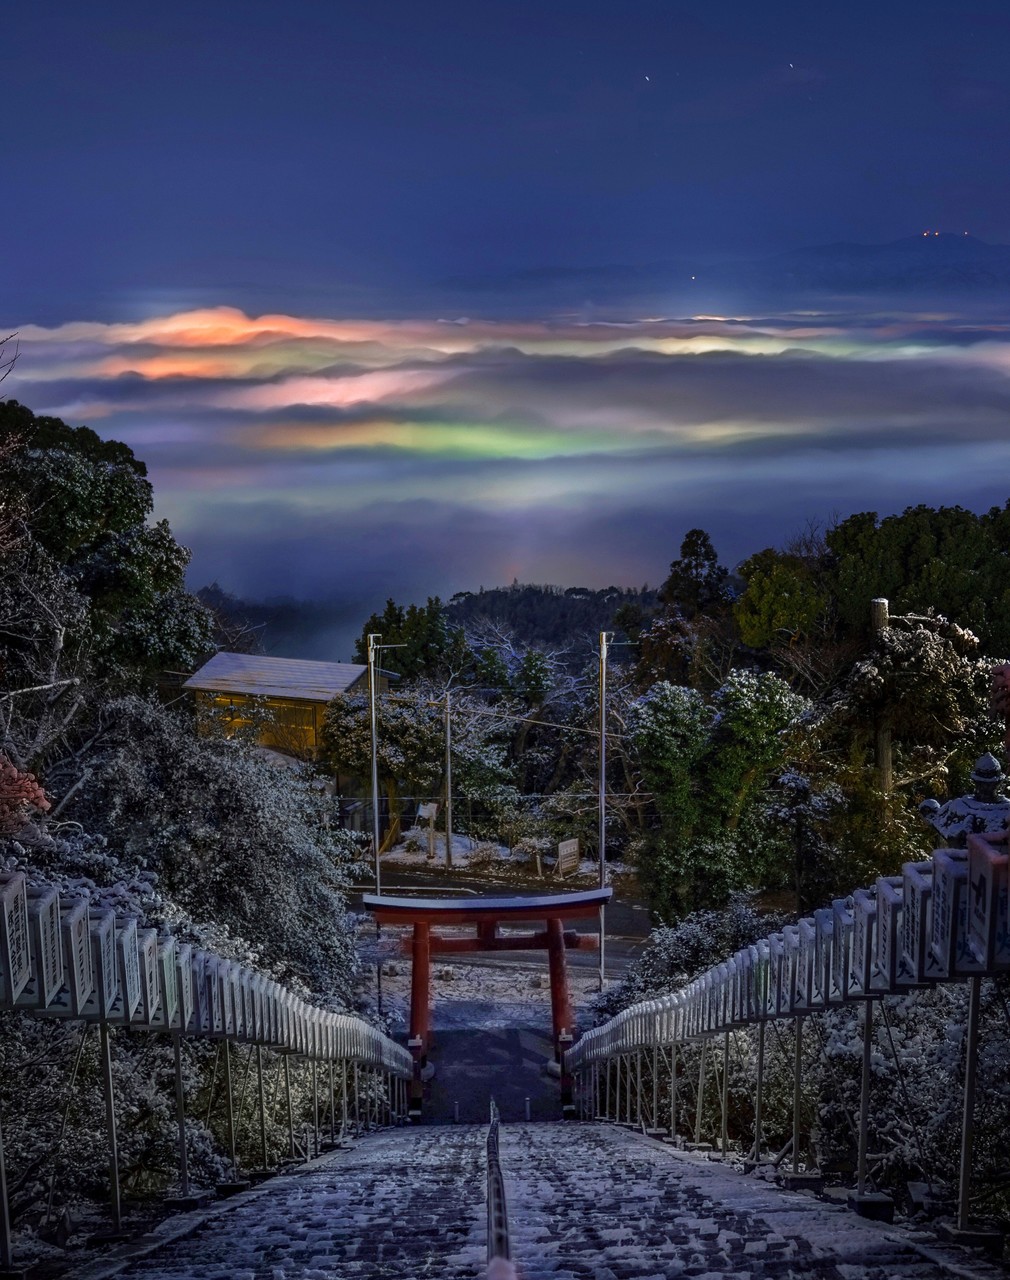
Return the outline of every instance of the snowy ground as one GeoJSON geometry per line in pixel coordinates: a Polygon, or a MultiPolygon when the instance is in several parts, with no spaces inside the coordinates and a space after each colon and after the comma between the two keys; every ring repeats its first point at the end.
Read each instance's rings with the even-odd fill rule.
{"type": "MultiPolygon", "coordinates": [[[[541,1027],[546,1031],[552,1026],[547,952],[520,952],[507,955],[483,956],[472,961],[434,959],[432,965],[432,1024],[434,1030],[491,1029],[503,1026],[541,1027]]],[[[598,865],[593,859],[583,858],[578,871],[562,880],[555,873],[553,854],[542,858],[539,877],[536,860],[499,844],[475,842],[463,834],[453,836],[453,871],[492,883],[517,884],[517,892],[530,893],[583,889],[598,883],[598,865]]],[[[406,1033],[409,1017],[410,989],[410,960],[401,947],[409,938],[409,930],[385,927],[377,943],[372,924],[366,922],[359,933],[359,951],[365,967],[359,994],[374,1009],[377,1003],[376,964],[382,962],[382,1007],[393,1033],[406,1033]]],[[[435,859],[429,859],[426,827],[405,831],[403,842],[382,858],[382,870],[446,873],[445,833],[435,832],[435,859]]],[[[591,1024],[590,1004],[599,991],[596,969],[569,966],[569,990],[577,1024],[591,1024]]],[[[473,936],[473,928],[438,930],[445,935],[473,936]]],[[[612,877],[628,873],[624,864],[607,864],[612,877]]],[[[527,933],[530,928],[518,925],[514,932],[527,933]]]]}
{"type": "MultiPolygon", "coordinates": [[[[542,1027],[546,1032],[551,1026],[550,988],[546,953],[524,952],[508,956],[494,956],[468,962],[455,958],[449,961],[436,957],[432,965],[431,1000],[433,1030],[492,1029],[502,1026],[542,1027]]],[[[394,1034],[406,1032],[409,1018],[411,974],[410,956],[400,953],[401,940],[409,937],[409,931],[385,927],[377,952],[373,927],[366,924],[361,949],[367,966],[362,994],[374,1008],[377,996],[375,965],[377,956],[382,960],[382,1009],[394,1034]]],[[[577,1023],[589,1026],[591,1001],[598,993],[598,977],[595,970],[569,967],[569,991],[577,1023]]]]}
{"type": "MultiPolygon", "coordinates": [[[[675,1151],[627,1130],[599,1125],[505,1123],[500,1134],[513,1259],[523,1280],[671,1280],[688,1276],[709,1280],[1005,1280],[1005,1270],[964,1249],[941,1242],[930,1232],[870,1222],[834,1205],[744,1176],[702,1156],[675,1151]]],[[[105,1254],[74,1270],[78,1280],[290,1280],[421,1280],[478,1280],[487,1275],[484,1182],[485,1125],[433,1125],[378,1133],[209,1209],[168,1221],[127,1254],[105,1254]]]]}
{"type": "MultiPolygon", "coordinates": [[[[553,851],[544,853],[541,858],[539,873],[536,858],[518,850],[509,850],[508,846],[498,843],[472,840],[469,836],[454,833],[452,841],[452,870],[467,873],[486,873],[493,878],[521,878],[532,882],[542,879],[545,891],[561,891],[566,887],[584,887],[588,883],[597,884],[600,864],[593,858],[582,857],[578,870],[563,878],[557,876],[555,869],[556,858],[553,851]]],[[[404,832],[402,842],[381,857],[382,869],[447,872],[445,832],[436,832],[434,838],[434,857],[429,856],[428,832],[426,827],[416,827],[404,832]]],[[[625,864],[615,861],[607,863],[609,875],[614,878],[627,874],[629,869],[625,864]]]]}

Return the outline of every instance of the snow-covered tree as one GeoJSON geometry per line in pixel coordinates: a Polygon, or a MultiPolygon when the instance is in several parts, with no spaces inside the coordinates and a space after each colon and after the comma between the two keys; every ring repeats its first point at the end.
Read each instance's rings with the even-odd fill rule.
{"type": "Polygon", "coordinates": [[[248,939],[261,959],[285,976],[296,976],[314,990],[333,993],[348,1002],[355,966],[351,928],[345,914],[345,894],[362,852],[354,837],[336,827],[332,802],[311,774],[282,767],[241,741],[197,734],[191,722],[157,703],[130,696],[108,706],[105,725],[89,756],[90,780],[66,815],[80,819],[87,830],[102,835],[119,860],[121,872],[151,871],[157,876],[158,888],[197,920],[211,921],[248,939]]]}

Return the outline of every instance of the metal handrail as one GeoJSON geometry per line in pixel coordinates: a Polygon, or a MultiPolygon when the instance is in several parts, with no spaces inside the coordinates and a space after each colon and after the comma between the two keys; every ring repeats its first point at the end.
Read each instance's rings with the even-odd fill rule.
{"type": "Polygon", "coordinates": [[[510,1260],[509,1228],[503,1176],[499,1158],[499,1129],[500,1117],[496,1104],[492,1098],[490,1105],[490,1124],[487,1139],[487,1259],[490,1264],[495,1257],[510,1260]]]}

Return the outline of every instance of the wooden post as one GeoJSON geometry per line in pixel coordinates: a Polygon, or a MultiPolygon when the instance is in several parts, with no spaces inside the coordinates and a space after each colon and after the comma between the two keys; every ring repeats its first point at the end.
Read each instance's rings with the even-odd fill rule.
{"type": "MultiPolygon", "coordinates": [[[[878,724],[876,735],[876,765],[878,772],[879,789],[886,796],[891,792],[893,784],[893,755],[891,730],[889,726],[878,724]]],[[[871,601],[871,619],[874,632],[879,633],[889,627],[889,608],[888,599],[878,598],[871,601]]]]}

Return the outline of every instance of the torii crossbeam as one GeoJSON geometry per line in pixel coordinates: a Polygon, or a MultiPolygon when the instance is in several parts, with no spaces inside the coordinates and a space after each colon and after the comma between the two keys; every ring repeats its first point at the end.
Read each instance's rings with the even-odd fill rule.
{"type": "MultiPolygon", "coordinates": [[[[612,897],[612,887],[586,891],[525,897],[403,898],[364,894],[363,906],[374,913],[377,925],[413,925],[413,934],[403,945],[412,957],[410,1036],[408,1042],[415,1063],[409,1114],[420,1116],[422,1091],[421,1071],[426,1063],[430,1037],[430,967],[431,955],[544,949],[548,951],[555,1060],[562,1063],[563,1051],[575,1036],[567,978],[566,949],[593,950],[599,945],[596,934],[581,935],[563,927],[563,922],[593,918],[612,897]],[[499,927],[504,923],[541,923],[545,926],[538,932],[502,935],[499,927]],[[432,926],[475,925],[474,936],[448,936],[432,932],[432,926]]],[[[562,1074],[562,1106],[567,1110],[571,1104],[571,1080],[562,1074]]]]}

